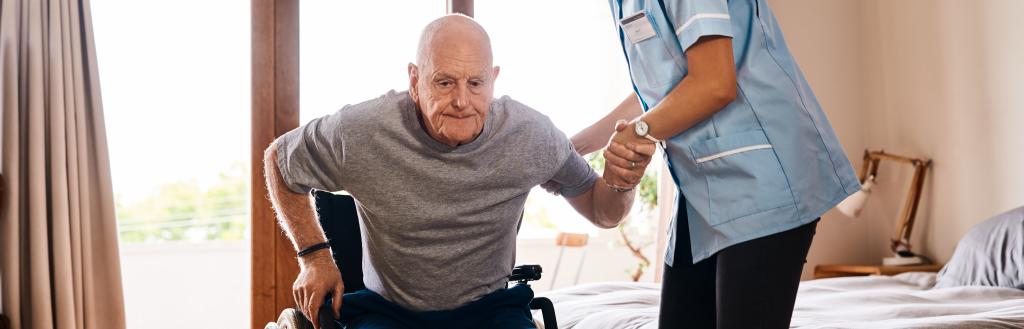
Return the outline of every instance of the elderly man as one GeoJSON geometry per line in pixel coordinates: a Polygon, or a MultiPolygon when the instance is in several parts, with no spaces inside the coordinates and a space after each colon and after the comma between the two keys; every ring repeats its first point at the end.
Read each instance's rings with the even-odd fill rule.
{"type": "Polygon", "coordinates": [[[528,287],[505,288],[514,263],[517,229],[530,188],[549,181],[559,184],[560,192],[577,211],[598,227],[613,228],[625,217],[635,197],[631,187],[637,184],[655,149],[649,145],[610,144],[603,178],[598,176],[574,150],[569,140],[545,116],[509,98],[493,99],[493,87],[500,68],[493,67],[489,36],[474,20],[460,15],[449,15],[431,22],[422,33],[415,65],[408,64],[409,92],[390,92],[373,100],[346,107],[332,115],[317,119],[280,137],[266,151],[265,169],[270,196],[282,226],[298,251],[301,270],[292,290],[299,310],[315,322],[318,309],[326,296],[333,296],[335,314],[347,328],[534,328],[528,307],[532,294],[528,287]],[[326,241],[307,196],[309,189],[348,191],[356,200],[364,236],[365,282],[368,290],[342,296],[344,284],[328,250],[318,248],[326,241]]]}

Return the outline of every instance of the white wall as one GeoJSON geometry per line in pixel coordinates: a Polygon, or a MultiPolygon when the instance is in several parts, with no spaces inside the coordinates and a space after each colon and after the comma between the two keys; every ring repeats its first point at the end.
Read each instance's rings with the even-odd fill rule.
{"type": "MultiPolygon", "coordinates": [[[[867,58],[866,115],[870,122],[865,135],[867,144],[903,154],[931,157],[933,161],[931,175],[927,178],[914,238],[918,250],[940,261],[948,261],[958,240],[973,225],[995,214],[1024,204],[1024,90],[1024,62],[1024,38],[1019,27],[1019,13],[1024,12],[1024,2],[1015,0],[958,1],[954,0],[876,1],[866,2],[865,29],[869,37],[862,54],[867,58]]],[[[879,182],[887,187],[880,191],[866,214],[873,218],[893,217],[901,206],[900,197],[910,171],[893,166],[880,168],[900,176],[889,174],[879,182]]],[[[886,252],[883,238],[892,235],[892,225],[873,225],[869,230],[874,240],[866,252],[878,258],[886,252]]]]}
{"type": "MultiPolygon", "coordinates": [[[[1024,81],[1024,39],[1015,20],[1024,9],[1024,1],[1008,0],[959,1],[951,0],[860,1],[856,0],[770,0],[791,48],[821,102],[855,167],[859,169],[864,147],[911,156],[929,157],[934,160],[924,191],[912,240],[917,251],[944,263],[950,257],[957,241],[971,226],[991,216],[1024,203],[1024,81]]],[[[829,213],[821,223],[805,269],[805,278],[816,263],[872,263],[889,254],[887,240],[892,236],[911,173],[910,167],[883,162],[878,184],[862,216],[853,220],[829,213]]]]}

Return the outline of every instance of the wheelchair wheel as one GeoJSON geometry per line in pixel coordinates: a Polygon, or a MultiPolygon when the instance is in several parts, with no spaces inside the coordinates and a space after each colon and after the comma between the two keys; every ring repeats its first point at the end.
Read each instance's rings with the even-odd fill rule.
{"type": "Polygon", "coordinates": [[[312,323],[305,318],[297,309],[291,308],[283,310],[276,323],[271,322],[266,325],[264,329],[313,329],[312,323]]]}

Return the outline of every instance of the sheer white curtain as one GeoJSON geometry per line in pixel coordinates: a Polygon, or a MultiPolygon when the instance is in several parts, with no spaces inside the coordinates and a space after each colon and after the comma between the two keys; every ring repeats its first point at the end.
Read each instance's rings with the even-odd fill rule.
{"type": "Polygon", "coordinates": [[[3,0],[0,12],[0,103],[2,107],[2,172],[6,180],[0,220],[0,263],[2,303],[12,329],[83,328],[124,328],[124,313],[116,226],[108,156],[88,0],[3,0]]]}

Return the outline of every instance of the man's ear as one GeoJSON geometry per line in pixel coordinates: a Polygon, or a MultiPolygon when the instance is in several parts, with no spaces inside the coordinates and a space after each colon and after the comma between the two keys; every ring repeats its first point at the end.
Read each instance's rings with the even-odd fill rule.
{"type": "Polygon", "coordinates": [[[412,63],[409,63],[407,68],[408,72],[409,80],[409,92],[412,99],[418,99],[417,81],[418,83],[418,69],[416,65],[412,63]]]}
{"type": "Polygon", "coordinates": [[[500,66],[494,66],[493,68],[492,77],[492,81],[495,81],[497,78],[500,72],[500,66]]]}

